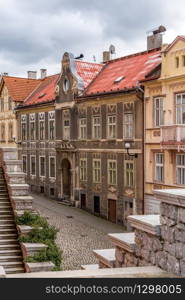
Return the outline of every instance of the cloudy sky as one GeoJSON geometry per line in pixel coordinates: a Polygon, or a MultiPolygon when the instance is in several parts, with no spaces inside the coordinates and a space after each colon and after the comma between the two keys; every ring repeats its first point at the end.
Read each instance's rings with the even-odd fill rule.
{"type": "Polygon", "coordinates": [[[164,42],[170,43],[176,36],[181,34],[185,35],[185,4],[184,0],[78,0],[0,0],[0,72],[7,72],[11,75],[18,76],[27,76],[27,70],[40,70],[40,68],[47,68],[49,75],[60,71],[60,62],[62,55],[65,51],[70,51],[77,57],[81,52],[85,56],[84,60],[88,60],[93,61],[93,56],[95,56],[97,62],[101,62],[103,50],[108,50],[110,43],[116,46],[116,58],[134,52],[146,50],[146,32],[162,24],[168,29],[164,36],[164,42]]]}

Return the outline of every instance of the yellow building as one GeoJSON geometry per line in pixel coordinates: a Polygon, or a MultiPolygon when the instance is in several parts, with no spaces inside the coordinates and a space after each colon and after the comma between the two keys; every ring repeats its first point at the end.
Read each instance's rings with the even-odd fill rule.
{"type": "Polygon", "coordinates": [[[145,90],[145,213],[159,213],[159,204],[153,195],[153,189],[180,188],[185,187],[185,36],[178,36],[171,44],[162,46],[161,57],[161,62],[158,66],[143,83],[145,90]]]}
{"type": "Polygon", "coordinates": [[[14,110],[16,106],[23,102],[30,93],[40,82],[39,80],[28,78],[22,78],[14,77],[3,75],[0,81],[0,147],[6,146],[10,147],[16,145],[14,140],[17,140],[17,125],[16,118],[14,110]]]}

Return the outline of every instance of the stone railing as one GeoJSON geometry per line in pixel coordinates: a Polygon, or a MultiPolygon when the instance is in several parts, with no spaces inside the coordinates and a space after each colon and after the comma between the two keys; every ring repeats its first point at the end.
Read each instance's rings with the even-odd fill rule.
{"type": "MultiPolygon", "coordinates": [[[[115,248],[114,249],[108,249],[94,250],[94,254],[99,262],[99,268],[130,267],[153,266],[157,266],[171,274],[183,276],[185,275],[185,189],[173,189],[171,190],[160,190],[154,191],[156,198],[158,198],[160,202],[160,215],[145,215],[129,216],[128,220],[131,226],[134,230],[134,232],[126,233],[108,234],[115,248]],[[112,255],[110,255],[110,250],[112,255]]],[[[89,269],[87,265],[85,269],[89,269]]]]}

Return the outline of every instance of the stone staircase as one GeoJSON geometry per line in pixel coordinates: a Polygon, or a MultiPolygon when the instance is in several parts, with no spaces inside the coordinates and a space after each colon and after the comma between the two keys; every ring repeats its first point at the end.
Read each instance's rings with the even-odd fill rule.
{"type": "Polygon", "coordinates": [[[4,169],[0,168],[0,266],[4,267],[6,274],[24,273],[23,259],[21,250],[20,245],[17,239],[17,234],[16,225],[14,219],[13,211],[9,197],[6,182],[4,176],[3,170],[4,169]]]}

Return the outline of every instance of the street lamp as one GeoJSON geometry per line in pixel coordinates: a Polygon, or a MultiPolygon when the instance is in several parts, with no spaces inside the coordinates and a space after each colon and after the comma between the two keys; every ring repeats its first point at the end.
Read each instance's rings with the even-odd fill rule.
{"type": "Polygon", "coordinates": [[[138,156],[138,154],[134,153],[136,154],[130,154],[129,152],[130,146],[131,146],[129,142],[125,142],[125,149],[127,150],[127,154],[130,156],[137,158],[138,156]]]}

